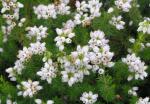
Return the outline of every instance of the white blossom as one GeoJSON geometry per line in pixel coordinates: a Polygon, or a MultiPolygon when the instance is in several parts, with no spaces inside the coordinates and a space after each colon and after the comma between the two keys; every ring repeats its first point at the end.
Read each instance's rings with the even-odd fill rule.
{"type": "Polygon", "coordinates": [[[139,27],[137,31],[139,32],[143,32],[145,34],[150,34],[150,18],[145,18],[144,21],[139,23],[139,27]]]}
{"type": "Polygon", "coordinates": [[[111,7],[110,7],[107,12],[107,13],[111,13],[115,10],[111,7]]]}
{"type": "Polygon", "coordinates": [[[0,53],[4,52],[3,51],[3,48],[0,47],[0,53]]]}
{"type": "Polygon", "coordinates": [[[84,26],[88,25],[92,22],[90,21],[96,17],[99,17],[101,14],[100,9],[102,5],[103,4],[98,1],[100,0],[89,0],[88,2],[84,1],[81,2],[77,1],[76,2],[76,8],[77,12],[74,17],[74,23],[78,25],[81,24],[84,26]]]}
{"type": "Polygon", "coordinates": [[[146,43],[146,46],[149,47],[150,47],[150,43],[146,43]]]}
{"type": "Polygon", "coordinates": [[[132,4],[132,0],[115,0],[115,5],[116,5],[118,9],[120,9],[125,12],[129,12],[130,8],[132,7],[131,2],[132,4]]]}
{"type": "Polygon", "coordinates": [[[35,99],[35,103],[38,104],[44,104],[42,103],[46,104],[54,104],[54,101],[50,100],[46,100],[48,101],[46,103],[44,102],[40,99],[35,99]]]}
{"type": "Polygon", "coordinates": [[[126,64],[128,65],[129,71],[130,72],[135,74],[133,75],[135,76],[130,75],[128,79],[128,80],[132,80],[133,78],[134,77],[135,77],[136,81],[138,79],[142,79],[142,80],[146,77],[147,77],[148,74],[147,73],[145,70],[147,69],[147,66],[145,66],[145,63],[140,60],[140,57],[135,57],[137,56],[133,53],[134,54],[128,54],[126,58],[122,58],[122,61],[126,64]]]}
{"type": "Polygon", "coordinates": [[[99,30],[95,31],[90,33],[92,34],[90,34],[91,38],[89,41],[90,50],[91,50],[89,53],[90,62],[94,65],[93,68],[95,71],[100,69],[101,72],[102,70],[100,67],[102,66],[97,66],[98,65],[103,65],[108,67],[112,67],[114,64],[115,63],[111,62],[112,58],[114,55],[114,53],[110,52],[110,48],[108,44],[109,40],[105,39],[105,35],[104,32],[103,32],[99,30]],[[96,64],[96,67],[95,66],[96,64]]]}
{"type": "Polygon", "coordinates": [[[149,97],[144,97],[146,98],[139,98],[139,100],[135,103],[138,104],[150,104],[149,97]]]}
{"type": "Polygon", "coordinates": [[[54,64],[50,58],[46,63],[45,61],[44,67],[42,67],[40,71],[37,72],[37,75],[41,77],[41,80],[48,80],[46,81],[50,84],[52,81],[52,79],[56,77],[56,70],[54,64]]]}
{"type": "Polygon", "coordinates": [[[47,32],[48,28],[47,27],[43,27],[42,25],[38,27],[37,26],[31,27],[27,27],[26,29],[28,32],[27,37],[31,38],[30,39],[34,37],[35,37],[37,41],[39,41],[43,38],[46,38],[48,34],[47,32]]]}
{"type": "Polygon", "coordinates": [[[8,34],[9,36],[11,32],[14,27],[18,25],[18,26],[22,26],[25,21],[25,18],[20,19],[19,16],[20,7],[21,8],[25,7],[24,6],[24,5],[16,0],[1,0],[2,4],[2,6],[1,10],[2,16],[5,20],[6,21],[4,25],[2,27],[2,31],[4,34],[3,42],[6,42],[7,40],[8,34]]]}
{"type": "Polygon", "coordinates": [[[80,100],[85,104],[93,104],[97,101],[98,95],[99,94],[94,94],[90,91],[91,92],[86,93],[88,92],[84,92],[82,95],[82,97],[80,97],[80,100]]]}
{"type": "Polygon", "coordinates": [[[130,21],[129,24],[129,26],[132,26],[133,25],[133,21],[130,21]]]}
{"type": "Polygon", "coordinates": [[[53,4],[45,5],[41,4],[36,7],[33,7],[34,11],[34,12],[37,16],[38,19],[42,19],[40,18],[46,19],[51,18],[56,19],[58,14],[64,15],[69,14],[70,14],[70,6],[68,6],[69,0],[65,1],[66,0],[61,0],[59,4],[57,5],[53,4]]]}
{"type": "Polygon", "coordinates": [[[133,38],[129,38],[129,42],[134,43],[135,43],[135,39],[133,38]]]}
{"type": "Polygon", "coordinates": [[[32,97],[40,90],[44,87],[40,86],[38,81],[35,81],[29,80],[27,81],[23,81],[22,80],[21,85],[17,85],[17,87],[20,91],[18,93],[19,97],[21,95],[24,97],[28,97],[26,96],[32,97]]]}
{"type": "Polygon", "coordinates": [[[54,41],[56,41],[56,46],[60,48],[58,49],[61,51],[65,50],[64,49],[65,42],[67,44],[69,44],[73,41],[71,39],[75,36],[75,32],[74,34],[72,28],[64,28],[62,29],[56,28],[56,31],[58,35],[55,39],[54,41]]]}
{"type": "Polygon", "coordinates": [[[99,30],[95,31],[90,33],[91,38],[88,43],[89,44],[82,47],[79,44],[77,47],[76,51],[71,52],[71,54],[60,58],[58,58],[58,62],[62,63],[61,64],[62,69],[64,69],[65,70],[61,72],[62,74],[62,81],[64,82],[68,82],[68,85],[71,86],[75,83],[80,82],[82,82],[85,75],[90,75],[90,70],[94,71],[92,72],[97,72],[100,74],[104,74],[105,71],[104,71],[103,67],[111,67],[115,64],[111,61],[114,55],[111,51],[110,53],[110,48],[108,44],[108,40],[104,38],[106,37],[105,36],[104,32],[103,32],[99,30]]]}
{"type": "Polygon", "coordinates": [[[109,22],[110,24],[116,27],[116,29],[120,30],[123,29],[124,29],[125,22],[123,21],[122,20],[122,16],[121,15],[116,17],[114,15],[111,20],[109,22]]]}
{"type": "Polygon", "coordinates": [[[87,46],[82,47],[78,46],[77,47],[77,51],[71,52],[71,54],[69,56],[65,57],[63,57],[62,61],[61,59],[62,68],[66,69],[63,71],[61,71],[62,77],[62,81],[64,82],[68,82],[68,85],[71,86],[75,83],[80,82],[82,82],[84,75],[89,75],[90,73],[89,74],[89,69],[91,69],[92,68],[90,64],[89,65],[89,60],[87,56],[88,48],[87,46]]]}
{"type": "Polygon", "coordinates": [[[131,87],[133,88],[129,90],[128,93],[130,95],[137,96],[137,92],[136,91],[140,88],[136,87],[131,87]]]}
{"type": "Polygon", "coordinates": [[[16,60],[15,65],[14,67],[8,68],[6,70],[7,74],[8,72],[9,74],[8,78],[9,77],[11,81],[16,81],[16,75],[18,74],[22,74],[22,69],[24,69],[24,63],[32,57],[32,55],[38,55],[36,54],[40,55],[43,54],[46,50],[45,43],[35,42],[37,43],[32,43],[31,42],[30,47],[26,48],[28,47],[24,47],[23,50],[19,50],[19,52],[17,56],[18,58],[18,60],[16,60]]]}

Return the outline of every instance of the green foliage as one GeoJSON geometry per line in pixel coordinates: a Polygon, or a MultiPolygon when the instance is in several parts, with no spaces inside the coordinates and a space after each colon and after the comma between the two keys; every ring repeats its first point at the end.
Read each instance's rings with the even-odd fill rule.
{"type": "Polygon", "coordinates": [[[113,77],[115,77],[114,81],[116,81],[114,82],[119,84],[122,80],[124,82],[127,78],[129,74],[128,70],[128,66],[121,62],[116,62],[115,65],[112,70],[113,72],[113,77]]]}
{"type": "Polygon", "coordinates": [[[7,81],[1,76],[0,77],[0,89],[2,89],[4,90],[0,90],[0,99],[5,100],[8,96],[9,95],[13,96],[15,99],[17,95],[15,94],[17,94],[16,87],[11,84],[13,83],[10,83],[7,81]]]}
{"type": "Polygon", "coordinates": [[[150,52],[150,48],[146,48],[140,52],[139,55],[141,58],[148,62],[150,62],[150,54],[149,54],[150,52]]]}
{"type": "Polygon", "coordinates": [[[89,34],[90,34],[89,30],[84,27],[80,26],[77,26],[74,30],[76,35],[74,39],[74,43],[77,45],[80,44],[82,46],[88,44],[88,42],[90,38],[89,34]]]}
{"type": "Polygon", "coordinates": [[[112,102],[115,98],[115,85],[113,83],[112,77],[107,75],[108,76],[103,76],[99,77],[98,81],[97,82],[99,93],[102,97],[102,98],[108,102],[112,102]]]}
{"type": "MultiPolygon", "coordinates": [[[[73,31],[76,35],[73,39],[72,43],[68,45],[65,45],[65,52],[68,54],[76,49],[77,44],[82,46],[87,45],[90,38],[90,31],[101,30],[105,33],[106,37],[109,41],[110,49],[115,55],[112,59],[115,63],[114,67],[106,69],[107,74],[103,75],[92,74],[85,77],[82,83],[77,83],[71,87],[68,86],[67,83],[62,83],[61,76],[58,72],[58,76],[52,80],[52,84],[48,84],[44,79],[44,81],[40,80],[40,77],[36,75],[36,72],[40,70],[43,65],[42,59],[44,55],[35,55],[29,60],[25,64],[22,74],[17,76],[17,82],[12,82],[8,79],[8,75],[5,71],[8,67],[12,67],[17,59],[18,50],[21,50],[24,46],[28,47],[31,42],[34,42],[34,39],[30,40],[26,37],[27,31],[25,31],[25,27],[37,25],[38,26],[42,25],[48,27],[48,34],[47,38],[41,40],[46,43],[47,51],[51,53],[51,57],[55,62],[58,56],[62,54],[59,51],[55,44],[54,38],[57,36],[55,28],[62,28],[62,24],[66,22],[67,20],[72,19],[74,14],[72,13],[69,15],[63,15],[65,16],[58,15],[57,19],[46,19],[48,20],[41,19],[37,19],[36,15],[34,14],[33,7],[38,5],[43,4],[48,5],[56,0],[17,0],[24,4],[24,8],[20,12],[20,17],[24,17],[27,19],[23,27],[15,27],[12,32],[8,37],[8,41],[5,43],[2,42],[3,36],[1,29],[0,30],[0,47],[4,48],[4,52],[0,54],[0,99],[2,99],[2,104],[5,104],[5,101],[8,97],[9,94],[11,99],[18,102],[18,104],[34,104],[35,98],[39,98],[45,101],[50,100],[48,99],[54,100],[55,104],[83,104],[79,99],[83,92],[91,91],[99,95],[97,102],[94,104],[133,104],[137,101],[138,97],[132,97],[128,94],[128,90],[135,86],[139,86],[140,92],[138,90],[139,96],[150,96],[149,78],[143,81],[134,81],[128,82],[127,78],[130,73],[129,73],[127,65],[121,62],[121,58],[126,56],[128,48],[135,48],[137,54],[146,64],[148,66],[147,71],[150,75],[150,48],[145,48],[141,51],[139,45],[142,41],[143,44],[150,42],[149,36],[143,36],[147,38],[137,41],[136,47],[128,41],[130,37],[134,37],[136,39],[140,38],[137,30],[139,22],[143,21],[143,17],[145,16],[149,17],[149,0],[133,0],[133,6],[128,13],[123,13],[114,6],[114,0],[100,0],[103,2],[103,6],[101,10],[101,16],[96,18],[92,21],[90,26],[84,27],[80,25],[75,27],[73,31]],[[35,81],[39,81],[43,88],[34,98],[25,98],[17,96],[17,90],[16,85],[25,80],[31,79],[35,81]],[[113,26],[109,24],[109,20],[114,16],[118,16],[118,15],[122,15],[123,19],[126,23],[124,30],[118,30],[113,26]],[[108,14],[107,11],[109,7],[114,7],[114,11],[112,14],[108,14]],[[133,26],[128,26],[129,21],[133,21],[133,26]],[[141,7],[135,7],[139,3],[141,7]]],[[[0,25],[4,24],[3,20],[0,14],[0,25]]],[[[2,7],[1,2],[0,4],[0,10],[2,7]]],[[[72,3],[76,0],[71,0],[72,3]]],[[[61,68],[57,70],[62,70],[61,68]]],[[[73,4],[69,4],[72,6],[73,4]]]]}

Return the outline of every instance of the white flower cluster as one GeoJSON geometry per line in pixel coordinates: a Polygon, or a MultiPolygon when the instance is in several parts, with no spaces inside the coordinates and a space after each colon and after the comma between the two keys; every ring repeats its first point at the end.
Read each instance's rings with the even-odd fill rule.
{"type": "Polygon", "coordinates": [[[41,54],[46,51],[45,43],[35,42],[37,43],[31,43],[29,48],[25,47],[24,46],[23,50],[20,50],[18,56],[19,60],[21,60],[23,62],[29,59],[30,59],[33,54],[41,54]]]}
{"type": "Polygon", "coordinates": [[[66,69],[65,70],[61,72],[62,76],[62,81],[64,82],[68,82],[68,85],[71,86],[73,86],[71,85],[78,82],[82,82],[84,75],[89,75],[89,71],[87,70],[91,69],[91,65],[89,65],[89,59],[87,58],[88,52],[88,47],[86,46],[83,47],[77,46],[77,51],[72,52],[71,55],[65,57],[61,60],[58,60],[61,62],[62,66],[62,68],[66,69]]]}
{"type": "Polygon", "coordinates": [[[132,6],[131,5],[132,0],[117,0],[115,1],[115,5],[116,5],[118,9],[123,9],[121,10],[125,12],[129,12],[129,11],[132,6]]]}
{"type": "Polygon", "coordinates": [[[49,100],[45,103],[40,99],[35,99],[35,103],[38,104],[54,104],[54,101],[50,100],[49,100]]]}
{"type": "Polygon", "coordinates": [[[98,31],[91,32],[90,37],[92,38],[89,41],[90,52],[89,53],[90,63],[94,64],[93,65],[93,71],[97,71],[97,69],[100,73],[103,72],[102,66],[103,68],[103,66],[106,67],[111,67],[115,64],[112,62],[111,63],[112,58],[114,55],[114,53],[110,52],[110,46],[108,44],[109,40],[105,39],[105,35],[103,31],[97,30],[98,31]]]}
{"type": "Polygon", "coordinates": [[[140,60],[140,57],[135,57],[137,56],[133,53],[134,54],[128,54],[126,58],[122,58],[122,61],[127,64],[130,72],[134,74],[135,74],[135,76],[131,75],[128,77],[128,80],[132,80],[133,78],[134,76],[135,78],[136,79],[142,79],[142,80],[146,77],[147,77],[148,74],[147,73],[145,70],[147,69],[147,66],[145,66],[145,63],[140,60]]]}
{"type": "Polygon", "coordinates": [[[21,74],[22,72],[23,67],[24,69],[24,62],[25,62],[32,57],[32,55],[36,54],[40,54],[39,55],[44,53],[46,50],[45,43],[35,42],[37,43],[31,43],[29,48],[25,47],[24,46],[23,50],[20,50],[18,55],[18,59],[15,63],[15,66],[13,67],[11,67],[5,70],[7,71],[5,72],[9,73],[9,74],[8,78],[9,77],[11,81],[16,81],[16,74],[21,74]]]}
{"type": "Polygon", "coordinates": [[[63,24],[64,29],[63,27],[62,29],[56,28],[56,31],[58,35],[55,39],[56,43],[56,46],[59,47],[59,50],[62,51],[64,50],[64,45],[65,43],[69,44],[73,41],[71,39],[75,36],[75,32],[74,34],[73,29],[75,25],[73,21],[72,20],[68,20],[65,24],[63,24]]]}
{"type": "Polygon", "coordinates": [[[93,70],[91,71],[96,72],[98,71],[101,75],[102,73],[103,75],[104,71],[103,67],[112,67],[114,64],[111,60],[114,54],[111,51],[110,53],[110,48],[108,44],[108,40],[105,39],[105,34],[101,31],[98,30],[98,31],[91,32],[91,38],[89,42],[89,45],[85,46],[82,47],[78,45],[76,51],[72,52],[71,53],[69,56],[65,56],[61,59],[57,60],[61,63],[61,67],[66,70],[61,72],[62,74],[62,81],[64,82],[68,82],[68,85],[71,86],[75,83],[80,82],[82,82],[84,75],[88,75],[90,74],[89,70],[93,70]]]}
{"type": "Polygon", "coordinates": [[[47,59],[49,60],[46,62],[45,61],[44,67],[42,67],[40,71],[37,72],[37,75],[41,77],[41,80],[47,80],[47,81],[50,85],[52,81],[52,79],[56,77],[56,73],[57,71],[54,65],[54,64],[51,59],[47,59]]]}
{"type": "Polygon", "coordinates": [[[146,43],[146,47],[150,47],[150,43],[146,43]]]}
{"type": "Polygon", "coordinates": [[[3,48],[0,47],[0,53],[4,52],[3,51],[3,48]]]}
{"type": "Polygon", "coordinates": [[[138,104],[150,104],[149,98],[147,96],[146,98],[142,99],[144,98],[139,98],[139,100],[135,103],[138,104]]]}
{"type": "Polygon", "coordinates": [[[21,85],[17,85],[17,87],[20,91],[18,93],[19,96],[23,95],[21,96],[26,97],[28,97],[26,96],[32,97],[40,90],[44,88],[38,84],[40,83],[37,81],[27,80],[29,81],[23,81],[22,80],[21,85]]]}
{"type": "Polygon", "coordinates": [[[23,25],[20,25],[24,23],[26,19],[24,18],[21,19],[19,17],[19,11],[21,7],[22,9],[24,5],[19,2],[16,1],[18,0],[1,0],[2,4],[3,8],[2,6],[1,13],[3,14],[3,18],[6,19],[6,25],[2,26],[2,32],[4,33],[4,37],[3,41],[5,42],[7,41],[7,37],[11,32],[13,28],[17,25],[17,24],[16,20],[17,21],[20,19],[19,23],[18,22],[18,26],[22,26],[23,25]]]}
{"type": "Polygon", "coordinates": [[[80,100],[85,104],[93,104],[97,101],[98,95],[99,94],[93,94],[93,92],[89,91],[91,92],[86,93],[88,92],[84,92],[82,95],[82,97],[80,97],[80,100]]]}
{"type": "Polygon", "coordinates": [[[133,88],[129,90],[128,93],[130,95],[137,96],[137,92],[136,91],[140,88],[136,87],[131,87],[133,88]]]}
{"type": "Polygon", "coordinates": [[[139,27],[137,31],[139,32],[143,32],[145,34],[150,34],[150,18],[145,18],[144,21],[139,23],[139,27]]]}
{"type": "Polygon", "coordinates": [[[75,32],[74,34],[73,30],[76,25],[78,25],[82,24],[83,26],[90,25],[92,19],[94,19],[96,17],[100,16],[101,12],[100,14],[100,9],[102,5],[103,4],[98,1],[100,0],[91,0],[87,2],[86,1],[82,1],[81,3],[78,1],[76,1],[76,7],[77,7],[74,18],[73,20],[69,20],[65,23],[63,24],[63,28],[61,29],[57,28],[56,31],[58,35],[55,39],[56,43],[56,46],[59,47],[59,50],[62,51],[64,50],[64,44],[67,43],[65,44],[70,44],[72,42],[72,38],[75,36],[75,32]]]}
{"type": "Polygon", "coordinates": [[[123,29],[124,29],[125,22],[123,21],[122,20],[122,16],[121,15],[119,16],[115,17],[117,16],[113,16],[111,20],[109,22],[110,24],[116,27],[116,29],[120,30],[123,29]]]}
{"type": "Polygon", "coordinates": [[[43,38],[46,38],[48,34],[47,32],[48,28],[47,27],[43,27],[42,25],[38,27],[36,26],[32,27],[28,27],[27,26],[26,31],[28,31],[27,38],[28,36],[31,40],[34,36],[38,42],[39,41],[43,38]]]}
{"type": "Polygon", "coordinates": [[[68,6],[69,0],[59,0],[61,1],[57,4],[49,4],[48,6],[44,5],[40,5],[36,7],[33,7],[34,11],[34,12],[37,16],[38,19],[44,18],[42,19],[54,18],[55,19],[56,18],[58,14],[65,15],[66,14],[70,14],[70,10],[69,12],[70,8],[70,6],[68,6]]]}
{"type": "Polygon", "coordinates": [[[96,18],[94,17],[99,17],[101,15],[100,10],[100,9],[102,5],[103,4],[98,1],[100,0],[89,0],[88,2],[84,1],[81,2],[77,1],[76,2],[77,13],[75,14],[74,21],[75,24],[82,24],[84,26],[89,25],[92,19],[96,18]]]}

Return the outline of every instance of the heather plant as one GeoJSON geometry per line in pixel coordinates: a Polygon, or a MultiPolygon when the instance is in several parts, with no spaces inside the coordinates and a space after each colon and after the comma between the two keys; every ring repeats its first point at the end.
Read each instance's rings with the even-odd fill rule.
{"type": "Polygon", "coordinates": [[[150,86],[149,82],[150,66],[150,0],[0,0],[0,23],[1,27],[0,34],[0,104],[150,104],[150,86]]]}

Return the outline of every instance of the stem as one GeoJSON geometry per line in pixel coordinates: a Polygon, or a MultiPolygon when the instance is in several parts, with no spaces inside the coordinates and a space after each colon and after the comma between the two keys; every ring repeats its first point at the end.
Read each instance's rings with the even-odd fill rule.
{"type": "Polygon", "coordinates": [[[141,47],[141,43],[145,41],[146,35],[142,33],[139,33],[138,37],[134,45],[133,46],[133,51],[134,53],[138,53],[140,51],[141,47]]]}

